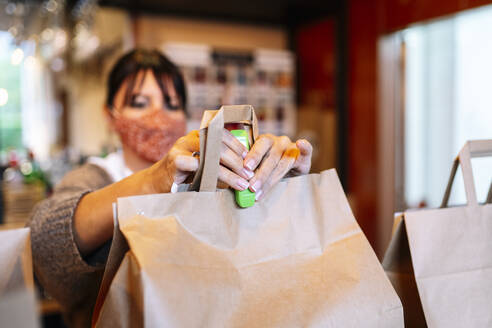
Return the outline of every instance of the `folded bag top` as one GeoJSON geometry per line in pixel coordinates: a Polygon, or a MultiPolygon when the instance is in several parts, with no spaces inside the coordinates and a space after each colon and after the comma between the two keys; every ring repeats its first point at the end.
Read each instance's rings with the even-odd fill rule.
{"type": "Polygon", "coordinates": [[[230,105],[223,106],[218,110],[209,110],[205,111],[201,122],[200,131],[200,159],[199,168],[189,189],[204,192],[211,192],[216,190],[219,170],[220,154],[223,130],[226,123],[245,123],[251,126],[253,142],[258,138],[258,124],[256,115],[251,105],[230,105]]]}

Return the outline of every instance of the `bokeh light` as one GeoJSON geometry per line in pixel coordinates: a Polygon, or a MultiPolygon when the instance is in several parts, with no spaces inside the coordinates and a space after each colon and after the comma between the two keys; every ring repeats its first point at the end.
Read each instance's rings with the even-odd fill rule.
{"type": "Polygon", "coordinates": [[[6,105],[8,101],[8,93],[6,89],[2,88],[0,88],[0,107],[6,105]]]}
{"type": "Polygon", "coordinates": [[[19,65],[22,61],[24,57],[24,53],[22,49],[21,48],[17,48],[12,52],[11,59],[11,64],[15,66],[19,65]]]}

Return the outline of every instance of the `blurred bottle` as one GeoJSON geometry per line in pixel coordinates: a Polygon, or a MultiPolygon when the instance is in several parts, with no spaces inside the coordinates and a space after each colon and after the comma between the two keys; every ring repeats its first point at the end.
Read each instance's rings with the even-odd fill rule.
{"type": "Polygon", "coordinates": [[[34,207],[38,202],[46,197],[46,190],[50,185],[45,175],[34,158],[33,152],[29,152],[22,160],[19,151],[12,151],[9,153],[8,168],[4,171],[2,185],[2,194],[5,207],[4,214],[4,223],[25,223],[29,218],[30,213],[34,207]]]}
{"type": "Polygon", "coordinates": [[[19,168],[21,173],[23,176],[23,182],[27,184],[40,183],[44,187],[46,191],[51,191],[51,185],[46,175],[41,168],[39,164],[35,159],[35,157],[32,151],[28,150],[28,154],[27,159],[22,162],[19,168]]]}
{"type": "Polygon", "coordinates": [[[284,125],[285,113],[285,108],[283,104],[284,103],[279,103],[277,107],[276,108],[275,116],[276,124],[276,133],[277,135],[281,135],[284,134],[283,123],[284,125]]]}
{"type": "Polygon", "coordinates": [[[19,160],[19,156],[16,150],[11,150],[8,155],[8,166],[5,170],[3,174],[3,178],[4,182],[9,183],[22,183],[23,181],[23,176],[21,172],[20,173],[19,160]]]}

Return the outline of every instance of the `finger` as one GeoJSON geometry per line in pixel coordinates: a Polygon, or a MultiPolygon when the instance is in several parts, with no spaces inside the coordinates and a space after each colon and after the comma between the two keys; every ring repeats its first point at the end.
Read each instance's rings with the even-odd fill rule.
{"type": "Polygon", "coordinates": [[[270,175],[268,179],[268,185],[273,186],[279,181],[291,170],[295,163],[298,157],[300,152],[298,148],[294,144],[286,150],[282,156],[278,164],[270,175]]]}
{"type": "Polygon", "coordinates": [[[175,184],[180,184],[186,181],[190,177],[192,172],[194,172],[198,169],[199,165],[199,159],[192,156],[190,152],[182,151],[174,157],[174,162],[175,170],[173,178],[175,184]]]}
{"type": "Polygon", "coordinates": [[[266,181],[264,181],[263,186],[255,196],[256,200],[261,200],[265,194],[283,178],[287,175],[287,174],[293,167],[298,157],[300,152],[298,148],[293,143],[284,153],[281,158],[277,165],[271,173],[266,181]]]}
{"type": "Polygon", "coordinates": [[[241,191],[246,189],[250,186],[249,185],[248,181],[221,165],[219,168],[219,180],[225,183],[234,189],[241,191]]]}
{"type": "Polygon", "coordinates": [[[251,149],[248,153],[244,160],[245,167],[251,171],[253,171],[257,168],[259,164],[274,144],[275,137],[268,135],[261,135],[258,139],[253,145],[251,149]]]}
{"type": "Polygon", "coordinates": [[[310,142],[305,139],[300,139],[296,141],[296,145],[300,151],[300,155],[303,156],[309,156],[312,154],[313,148],[310,142]]]}
{"type": "Polygon", "coordinates": [[[249,180],[254,176],[254,173],[243,166],[243,158],[235,152],[225,145],[223,145],[223,149],[221,153],[220,163],[228,168],[243,178],[249,180]]]}
{"type": "Polygon", "coordinates": [[[299,139],[301,140],[297,140],[296,145],[300,152],[300,154],[293,167],[293,169],[297,170],[300,174],[305,174],[309,173],[311,166],[312,153],[313,149],[312,145],[306,140],[304,139],[299,139]]]}
{"type": "Polygon", "coordinates": [[[243,159],[245,158],[248,152],[247,148],[235,137],[231,134],[231,132],[226,129],[224,129],[223,136],[223,143],[226,145],[239,156],[243,159]]]}
{"type": "Polygon", "coordinates": [[[257,192],[262,188],[262,184],[265,183],[279,162],[285,149],[290,141],[287,137],[278,137],[275,142],[267,154],[261,162],[260,166],[255,173],[255,175],[250,181],[250,189],[255,192],[257,192]]]}

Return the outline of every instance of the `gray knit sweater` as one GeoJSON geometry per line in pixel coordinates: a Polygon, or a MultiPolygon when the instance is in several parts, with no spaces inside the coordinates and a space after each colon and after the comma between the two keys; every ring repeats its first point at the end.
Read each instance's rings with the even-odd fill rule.
{"type": "Polygon", "coordinates": [[[88,257],[82,258],[74,239],[73,224],[72,219],[76,208],[83,195],[113,183],[111,178],[104,169],[92,164],[87,164],[67,174],[57,186],[52,196],[38,204],[34,210],[29,225],[31,229],[33,264],[36,277],[46,291],[62,305],[64,317],[70,327],[90,327],[92,312],[96,299],[111,241],[108,242],[88,257]]]}

